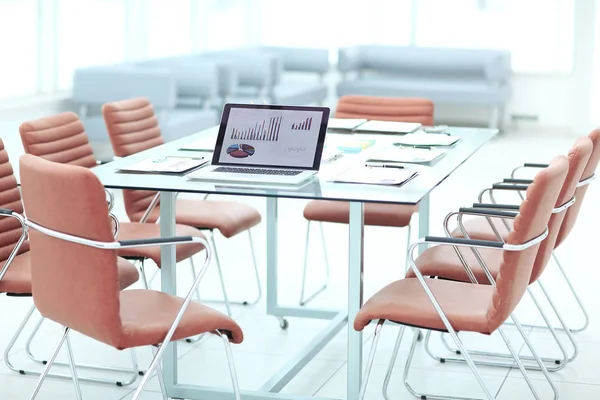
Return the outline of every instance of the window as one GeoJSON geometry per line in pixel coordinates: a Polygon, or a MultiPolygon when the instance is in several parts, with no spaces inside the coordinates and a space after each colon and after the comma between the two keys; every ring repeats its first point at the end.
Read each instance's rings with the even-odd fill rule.
{"type": "Polygon", "coordinates": [[[438,47],[485,48],[505,49],[511,51],[513,70],[517,72],[550,73],[568,73],[572,71],[574,30],[574,0],[419,0],[418,5],[416,27],[416,42],[417,46],[438,47]]]}
{"type": "MultiPolygon", "coordinates": [[[[147,54],[148,58],[154,58],[186,54],[192,52],[192,0],[145,0],[144,5],[147,9],[148,23],[147,38],[147,54]]],[[[219,32],[219,29],[212,32],[219,32]]]]}
{"type": "Polygon", "coordinates": [[[410,41],[411,21],[411,0],[375,0],[367,5],[363,0],[310,0],[291,2],[276,0],[262,0],[262,21],[256,29],[260,29],[260,43],[264,45],[326,48],[331,49],[333,62],[338,48],[351,45],[368,44],[408,45],[410,41]]]}
{"type": "Polygon", "coordinates": [[[57,21],[57,44],[58,82],[59,90],[65,90],[71,86],[73,73],[76,68],[94,65],[103,65],[119,63],[125,60],[126,45],[125,36],[125,0],[58,0],[57,21]]]}
{"type": "Polygon", "coordinates": [[[0,98],[22,97],[36,94],[38,85],[37,66],[38,63],[37,17],[35,0],[0,0],[0,52],[1,56],[0,69],[0,98]]]}
{"type": "Polygon", "coordinates": [[[205,0],[200,2],[197,19],[200,26],[196,33],[196,39],[199,43],[197,47],[200,51],[214,50],[239,47],[253,44],[253,37],[260,28],[260,12],[256,12],[260,0],[205,0]]]}

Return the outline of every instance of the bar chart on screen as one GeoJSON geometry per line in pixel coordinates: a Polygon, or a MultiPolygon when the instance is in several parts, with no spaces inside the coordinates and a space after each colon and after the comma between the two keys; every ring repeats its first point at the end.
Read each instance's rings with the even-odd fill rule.
{"type": "Polygon", "coordinates": [[[236,128],[232,128],[231,135],[231,140],[245,140],[268,141],[278,141],[280,132],[282,117],[278,116],[279,117],[272,117],[256,123],[252,126],[244,129],[236,128]]]}
{"type": "Polygon", "coordinates": [[[311,129],[312,123],[312,117],[310,117],[300,123],[296,123],[292,124],[291,129],[294,130],[299,130],[308,131],[311,129]]]}

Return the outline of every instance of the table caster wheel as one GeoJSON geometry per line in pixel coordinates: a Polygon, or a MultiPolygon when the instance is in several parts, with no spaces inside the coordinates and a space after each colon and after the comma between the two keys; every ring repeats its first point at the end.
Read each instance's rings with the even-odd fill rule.
{"type": "Polygon", "coordinates": [[[287,330],[289,326],[289,323],[287,319],[283,318],[282,317],[279,321],[280,328],[283,330],[287,330]]]}

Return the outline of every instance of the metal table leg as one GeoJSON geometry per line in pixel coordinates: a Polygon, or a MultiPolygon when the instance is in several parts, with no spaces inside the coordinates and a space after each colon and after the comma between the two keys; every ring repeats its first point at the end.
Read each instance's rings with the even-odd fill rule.
{"type": "Polygon", "coordinates": [[[363,343],[362,332],[358,332],[353,329],[354,320],[363,303],[363,242],[364,224],[363,203],[359,202],[351,202],[349,216],[349,257],[348,280],[348,338],[347,387],[347,400],[357,400],[359,395],[360,386],[362,379],[362,345],[363,343]]]}
{"type": "MultiPolygon", "coordinates": [[[[168,246],[161,246],[161,291],[172,294],[177,294],[176,281],[176,259],[175,244],[168,246]]],[[[176,194],[173,192],[161,192],[160,199],[160,229],[161,237],[171,237],[175,236],[175,202],[176,194]]],[[[177,342],[172,342],[166,349],[163,358],[163,374],[168,394],[172,391],[177,382],[177,342]]]]}

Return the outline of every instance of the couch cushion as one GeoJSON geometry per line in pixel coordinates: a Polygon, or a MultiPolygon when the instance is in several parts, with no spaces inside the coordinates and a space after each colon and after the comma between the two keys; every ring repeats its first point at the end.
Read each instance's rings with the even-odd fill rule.
{"type": "Polygon", "coordinates": [[[351,94],[396,97],[421,97],[429,99],[435,103],[456,104],[480,104],[484,105],[503,104],[509,99],[509,89],[505,86],[492,86],[483,82],[475,81],[423,80],[391,77],[385,79],[375,78],[345,81],[338,84],[337,93],[340,96],[351,94]]]}

